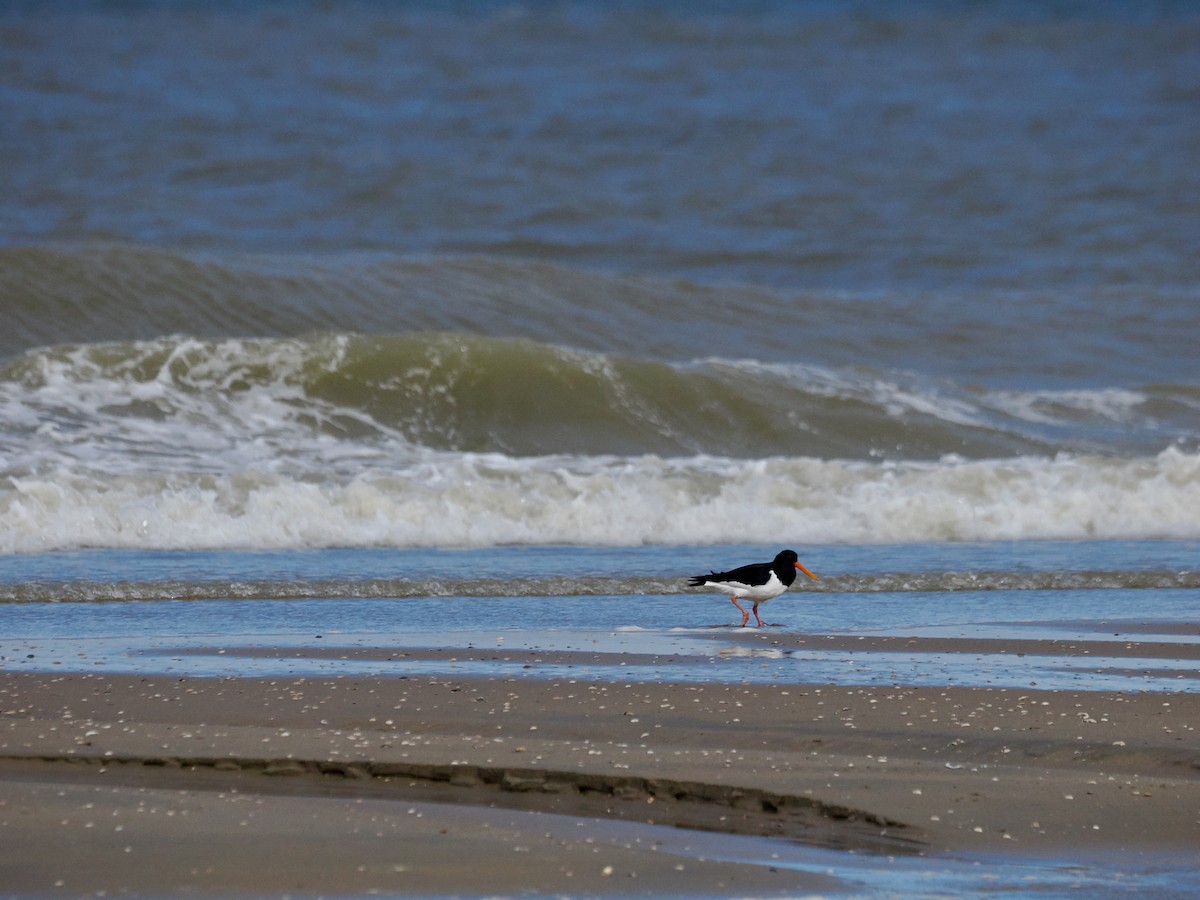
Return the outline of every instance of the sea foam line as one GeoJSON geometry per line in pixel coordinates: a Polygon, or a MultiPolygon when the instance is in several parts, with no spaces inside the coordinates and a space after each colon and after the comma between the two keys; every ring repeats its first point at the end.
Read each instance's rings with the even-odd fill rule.
{"type": "MultiPolygon", "coordinates": [[[[266,601],[364,599],[410,600],[433,598],[573,598],[695,594],[704,592],[687,588],[685,576],[673,577],[618,577],[584,576],[481,578],[353,578],[218,580],[153,580],[24,582],[0,585],[0,604],[256,600],[266,601]]],[[[803,586],[804,594],[928,593],[939,592],[1125,590],[1171,590],[1200,588],[1200,570],[1156,569],[1144,570],[1020,572],[1005,571],[894,572],[833,575],[823,574],[820,581],[803,586]]],[[[638,631],[638,626],[626,626],[617,630],[638,631]]]]}
{"type": "Polygon", "coordinates": [[[0,552],[21,553],[88,547],[159,549],[278,549],[345,546],[456,547],[559,543],[610,545],[724,543],[881,543],[960,540],[1200,538],[1200,455],[1170,448],[1151,458],[1070,457],[875,463],[797,458],[750,460],[704,457],[682,459],[567,457],[516,458],[495,454],[439,453],[389,472],[319,477],[261,468],[233,474],[194,473],[125,474],[65,468],[42,474],[10,477],[0,487],[0,552]]]}

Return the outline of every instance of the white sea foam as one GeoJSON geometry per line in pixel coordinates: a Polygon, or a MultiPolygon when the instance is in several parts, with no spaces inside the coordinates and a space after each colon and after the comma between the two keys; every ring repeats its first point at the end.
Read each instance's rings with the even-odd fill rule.
{"type": "Polygon", "coordinates": [[[988,401],[998,409],[1019,419],[1038,424],[1057,424],[1089,417],[1116,424],[1126,424],[1134,421],[1148,398],[1144,393],[1121,388],[1022,392],[1014,391],[995,391],[988,394],[988,401]]]}
{"type": "Polygon", "coordinates": [[[30,352],[17,376],[0,380],[0,416],[7,440],[0,447],[0,477],[21,472],[88,471],[135,475],[149,470],[160,473],[232,472],[256,469],[337,468],[341,460],[401,452],[409,445],[403,437],[349,405],[324,402],[309,396],[303,384],[307,369],[335,369],[344,355],[348,336],[334,335],[316,339],[226,340],[207,342],[183,336],[120,344],[73,345],[30,352]],[[374,437],[374,444],[339,440],[335,434],[349,423],[374,437]],[[335,420],[340,428],[322,428],[335,420]]]}
{"type": "Polygon", "coordinates": [[[923,415],[951,423],[975,427],[987,425],[986,413],[977,404],[927,379],[921,379],[908,375],[910,383],[902,383],[901,379],[906,373],[892,373],[892,377],[884,377],[862,370],[848,369],[840,371],[826,367],[796,363],[769,363],[753,360],[710,358],[702,361],[702,365],[718,371],[742,372],[759,378],[771,378],[813,395],[827,398],[856,400],[877,406],[889,416],[900,419],[912,414],[923,415]]]}
{"type": "Polygon", "coordinates": [[[265,468],[233,474],[193,473],[115,474],[65,466],[47,473],[10,478],[0,486],[0,552],[30,552],[86,546],[154,548],[291,548],[337,546],[480,546],[519,543],[641,544],[646,543],[796,542],[801,543],[1084,538],[1200,537],[1200,456],[1172,448],[1152,457],[1127,460],[1095,457],[1021,458],[985,461],[870,463],[795,458],[746,461],[721,458],[517,458],[496,454],[432,453],[398,468],[323,479],[265,468]]]}
{"type": "MultiPolygon", "coordinates": [[[[412,368],[391,358],[409,351],[413,365],[438,357],[439,340],[385,343],[385,352],[345,334],[299,339],[202,341],[191,338],[45,348],[10,363],[0,384],[0,553],[92,546],[184,549],[355,546],[481,546],[517,543],[602,544],[760,542],[868,542],[1108,537],[1200,537],[1200,454],[1183,442],[1155,455],[1012,455],[1000,459],[877,460],[793,456],[530,455],[447,451],[448,434],[473,423],[453,410],[439,419],[422,404],[453,380],[415,379],[416,402],[381,384],[412,368]],[[434,437],[427,447],[409,434],[434,437]]],[[[794,400],[809,411],[793,427],[844,432],[831,446],[874,450],[880,432],[945,448],[991,434],[995,414],[1057,423],[1083,416],[1075,430],[1083,446],[1095,445],[1088,416],[1100,415],[1109,430],[1142,404],[1141,394],[1118,390],[1007,395],[887,381],[862,372],[708,359],[676,370],[706,369],[728,375],[716,385],[734,398],[724,414],[748,404],[752,411],[727,427],[754,431],[760,393],[779,401],[774,378],[798,387],[794,400]],[[937,420],[930,428],[886,432],[911,413],[937,420]]],[[[707,381],[656,394],[664,370],[654,369],[643,395],[625,398],[633,383],[610,371],[601,380],[639,423],[674,417],[629,439],[633,445],[704,417],[707,381]],[[693,415],[680,417],[676,405],[688,403],[693,415]]],[[[470,373],[481,383],[508,372],[503,361],[515,355],[518,368],[549,359],[572,375],[612,364],[610,358],[483,342],[476,349],[494,362],[470,373]]],[[[493,415],[502,440],[540,441],[559,424],[552,415],[531,415],[518,397],[493,415]]],[[[601,404],[595,419],[575,423],[591,442],[628,423],[601,404]]],[[[563,389],[555,409],[571,409],[572,391],[563,389]]],[[[1035,443],[1014,432],[1001,445],[1035,443]]],[[[1161,448],[1157,426],[1138,425],[1161,448]]],[[[543,381],[549,391],[561,380],[556,373],[543,381]]]]}

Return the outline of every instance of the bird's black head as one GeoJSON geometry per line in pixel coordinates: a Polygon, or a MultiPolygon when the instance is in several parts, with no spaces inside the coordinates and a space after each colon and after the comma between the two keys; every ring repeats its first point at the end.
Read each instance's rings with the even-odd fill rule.
{"type": "Polygon", "coordinates": [[[819,580],[817,576],[801,563],[796,552],[791,550],[783,550],[778,553],[773,562],[772,568],[784,583],[790,585],[795,578],[795,570],[799,570],[813,580],[819,580]]]}

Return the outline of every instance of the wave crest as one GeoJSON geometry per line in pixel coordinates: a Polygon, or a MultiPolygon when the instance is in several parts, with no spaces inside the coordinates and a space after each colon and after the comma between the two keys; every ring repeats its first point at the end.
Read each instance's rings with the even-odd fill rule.
{"type": "Polygon", "coordinates": [[[792,456],[851,459],[934,459],[950,454],[974,459],[1120,447],[1131,453],[1155,452],[1170,442],[1195,441],[1200,395],[1183,388],[1049,392],[990,391],[893,373],[725,359],[673,362],[577,350],[520,338],[498,338],[439,332],[391,334],[326,333],[304,337],[203,340],[184,336],[102,344],[61,345],[29,351],[0,367],[0,408],[11,437],[32,461],[74,450],[137,450],[182,467],[205,466],[219,447],[231,466],[305,459],[317,471],[338,455],[392,457],[406,447],[515,455],[713,455],[749,458],[792,456]],[[274,456],[254,456],[255,447],[269,449],[274,456]]]}

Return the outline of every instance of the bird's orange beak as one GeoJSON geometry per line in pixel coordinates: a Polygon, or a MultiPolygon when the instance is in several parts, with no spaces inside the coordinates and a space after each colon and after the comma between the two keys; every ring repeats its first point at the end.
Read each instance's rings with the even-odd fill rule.
{"type": "Polygon", "coordinates": [[[819,580],[819,578],[800,562],[796,562],[795,567],[806,575],[813,580],[819,580]]]}

